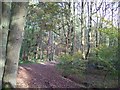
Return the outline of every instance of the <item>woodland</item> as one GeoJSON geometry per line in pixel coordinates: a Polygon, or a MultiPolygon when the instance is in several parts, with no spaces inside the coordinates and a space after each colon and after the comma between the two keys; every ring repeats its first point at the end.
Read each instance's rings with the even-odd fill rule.
{"type": "Polygon", "coordinates": [[[78,0],[77,2],[67,0],[69,1],[63,2],[17,2],[0,2],[0,89],[4,89],[8,88],[12,90],[14,88],[75,88],[119,88],[120,82],[120,59],[120,19],[119,21],[120,15],[120,0],[111,2],[107,0],[90,1],[88,0],[78,0]]]}

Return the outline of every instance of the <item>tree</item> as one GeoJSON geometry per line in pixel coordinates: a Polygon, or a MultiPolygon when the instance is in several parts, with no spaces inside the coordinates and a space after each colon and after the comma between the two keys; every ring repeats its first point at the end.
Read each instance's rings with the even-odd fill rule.
{"type": "Polygon", "coordinates": [[[10,18],[11,14],[10,9],[11,11],[11,3],[9,2],[1,2],[0,4],[2,5],[0,5],[2,10],[0,12],[1,12],[0,16],[1,15],[0,19],[1,18],[0,22],[1,20],[1,24],[0,25],[1,25],[0,32],[1,35],[0,36],[1,36],[0,41],[0,47],[1,45],[0,49],[1,48],[0,52],[1,50],[0,56],[1,54],[0,58],[1,56],[0,63],[1,63],[0,68],[0,87],[2,87],[2,78],[5,64],[6,58],[6,52],[7,40],[9,28],[10,18]]]}
{"type": "Polygon", "coordinates": [[[91,27],[92,27],[92,4],[93,4],[93,2],[90,2],[90,5],[89,5],[89,2],[88,2],[88,36],[87,37],[88,37],[88,40],[87,40],[87,51],[85,56],[85,59],[87,59],[90,52],[90,48],[91,48],[91,27]],[[90,7],[89,6],[90,6],[90,7]],[[89,9],[90,8],[90,9],[89,9]]]}
{"type": "Polygon", "coordinates": [[[22,40],[24,33],[24,29],[25,19],[27,12],[27,4],[29,3],[23,2],[12,2],[11,7],[11,16],[9,26],[10,24],[10,29],[8,35],[7,45],[6,49],[7,49],[6,55],[6,59],[4,72],[3,77],[3,87],[7,87],[5,86],[9,85],[14,88],[16,87],[16,80],[18,65],[19,59],[19,55],[22,42],[22,40]]]}
{"type": "Polygon", "coordinates": [[[85,25],[84,12],[84,7],[85,1],[83,0],[81,2],[81,21],[80,19],[81,23],[81,45],[82,51],[83,59],[85,59],[85,27],[84,29],[85,25]]]}

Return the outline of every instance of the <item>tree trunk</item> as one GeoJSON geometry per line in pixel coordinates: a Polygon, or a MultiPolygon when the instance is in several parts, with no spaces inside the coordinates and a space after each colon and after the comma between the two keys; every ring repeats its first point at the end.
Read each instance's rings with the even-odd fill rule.
{"type": "Polygon", "coordinates": [[[43,35],[44,31],[43,33],[42,28],[39,32],[39,43],[40,53],[39,54],[40,60],[43,60],[43,49],[44,51],[43,46],[43,35]]]}
{"type": "Polygon", "coordinates": [[[84,60],[85,58],[85,36],[84,23],[84,0],[82,0],[81,3],[81,40],[82,38],[81,42],[81,46],[82,56],[84,60]]]}
{"type": "MultiPolygon", "coordinates": [[[[98,25],[98,18],[97,16],[97,21],[95,33],[95,48],[97,48],[99,44],[99,38],[98,25]]],[[[96,57],[98,57],[98,51],[96,51],[96,57]]]]}
{"type": "Polygon", "coordinates": [[[11,16],[10,29],[8,37],[7,49],[6,58],[5,68],[3,78],[3,87],[7,87],[5,86],[10,85],[10,88],[13,88],[11,87],[15,88],[16,86],[16,79],[18,67],[19,57],[20,50],[22,42],[22,39],[24,31],[23,28],[24,30],[25,19],[26,13],[27,15],[26,10],[27,12],[26,7],[27,3],[25,2],[13,2],[12,5],[11,16]]]}
{"type": "Polygon", "coordinates": [[[1,17],[1,20],[0,18],[1,23],[0,27],[1,25],[0,30],[1,28],[0,33],[0,56],[1,54],[0,59],[0,65],[1,63],[0,68],[0,90],[2,87],[2,80],[4,69],[6,58],[6,50],[7,40],[9,28],[10,18],[10,13],[11,15],[10,11],[11,7],[11,3],[9,2],[1,2],[0,5],[1,3],[0,7],[1,11],[0,9],[1,15],[0,13],[1,17]]]}
{"type": "Polygon", "coordinates": [[[48,48],[47,52],[48,60],[51,61],[53,60],[53,48],[52,50],[53,46],[53,36],[52,31],[47,32],[49,33],[48,40],[48,48]]]}
{"type": "MultiPolygon", "coordinates": [[[[89,24],[88,28],[89,26],[88,33],[88,38],[87,51],[85,57],[85,59],[87,59],[90,52],[91,44],[91,33],[92,21],[92,2],[90,2],[90,11],[88,6],[88,26],[89,24]]],[[[89,7],[89,3],[88,1],[88,5],[89,7]]]]}
{"type": "Polygon", "coordinates": [[[70,25],[71,24],[70,28],[71,27],[70,29],[71,35],[70,39],[71,37],[71,42],[70,49],[71,47],[70,54],[73,55],[75,51],[75,2],[72,1],[71,5],[72,9],[71,7],[71,12],[72,14],[70,18],[71,18],[70,23],[71,21],[70,25]]]}

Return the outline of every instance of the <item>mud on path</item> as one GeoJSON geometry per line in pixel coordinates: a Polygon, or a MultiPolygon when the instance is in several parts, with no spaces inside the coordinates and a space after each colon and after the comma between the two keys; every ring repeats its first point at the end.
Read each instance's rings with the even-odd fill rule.
{"type": "Polygon", "coordinates": [[[20,88],[80,88],[85,86],[78,84],[73,81],[72,81],[69,79],[67,79],[62,76],[61,75],[56,69],[55,66],[55,64],[51,63],[45,63],[41,64],[24,64],[19,66],[17,78],[17,87],[20,88]]]}

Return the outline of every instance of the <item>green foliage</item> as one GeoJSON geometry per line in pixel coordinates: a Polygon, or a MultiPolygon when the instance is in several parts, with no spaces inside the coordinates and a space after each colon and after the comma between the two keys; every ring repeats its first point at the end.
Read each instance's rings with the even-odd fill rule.
{"type": "Polygon", "coordinates": [[[78,60],[82,58],[83,57],[81,52],[79,50],[77,53],[76,51],[73,55],[74,60],[78,60]]]}
{"type": "Polygon", "coordinates": [[[105,28],[100,28],[99,31],[103,33],[109,37],[110,38],[117,38],[118,36],[118,32],[116,27],[112,27],[108,28],[107,27],[105,28]]]}
{"type": "Polygon", "coordinates": [[[80,52],[76,52],[74,55],[66,54],[64,54],[59,57],[60,63],[57,65],[58,69],[62,70],[64,75],[75,74],[79,74],[83,72],[81,71],[85,69],[85,63],[82,59],[81,61],[82,54],[80,52]]]}
{"type": "Polygon", "coordinates": [[[105,70],[109,70],[107,71],[111,72],[111,74],[116,74],[117,72],[117,66],[116,66],[118,61],[117,54],[117,47],[114,46],[108,47],[105,45],[101,45],[99,46],[94,50],[97,52],[97,56],[95,58],[94,56],[93,62],[98,64],[99,66],[103,66],[105,70]]]}

